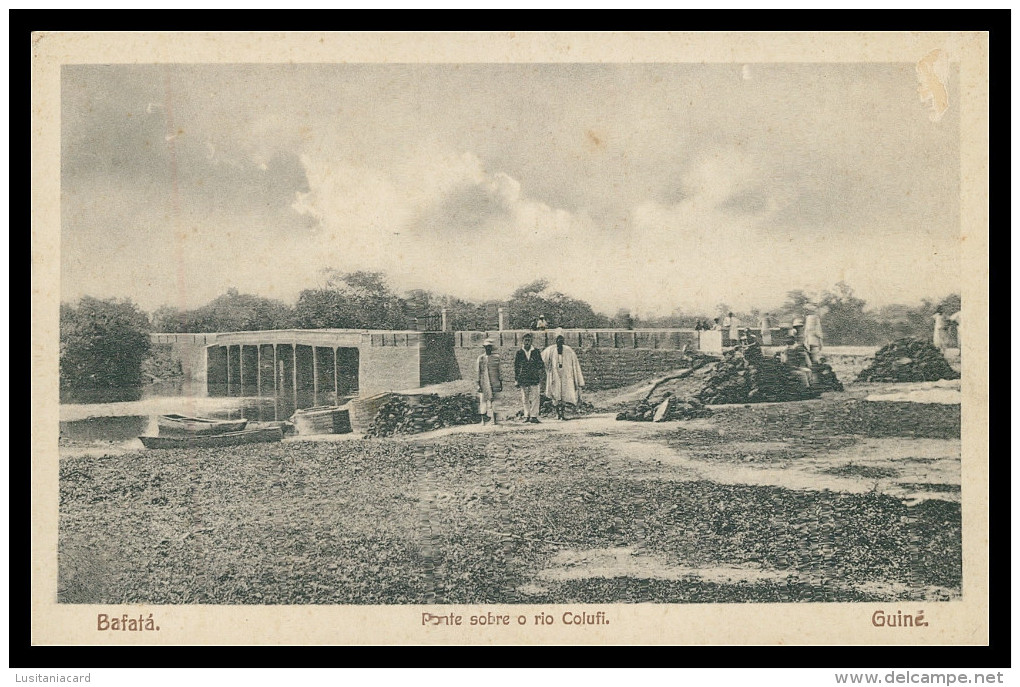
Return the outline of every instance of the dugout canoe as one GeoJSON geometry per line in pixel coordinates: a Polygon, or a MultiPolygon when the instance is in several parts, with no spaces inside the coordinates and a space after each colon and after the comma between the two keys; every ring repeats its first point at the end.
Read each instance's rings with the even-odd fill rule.
{"type": "Polygon", "coordinates": [[[277,442],[283,440],[283,430],[279,427],[269,427],[265,428],[247,429],[242,431],[211,435],[143,436],[138,437],[146,448],[155,449],[224,447],[254,443],[277,442]]]}
{"type": "Polygon", "coordinates": [[[210,418],[185,416],[177,414],[158,415],[157,422],[160,434],[205,436],[236,432],[240,432],[246,428],[248,419],[234,420],[221,420],[210,418]]]}

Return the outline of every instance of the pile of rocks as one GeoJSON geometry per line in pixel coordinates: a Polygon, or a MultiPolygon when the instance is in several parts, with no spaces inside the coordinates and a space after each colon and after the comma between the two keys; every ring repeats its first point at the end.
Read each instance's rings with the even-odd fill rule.
{"type": "MultiPolygon", "coordinates": [[[[575,414],[584,414],[591,413],[595,411],[594,405],[582,399],[576,404],[564,403],[565,411],[575,414]]],[[[556,407],[552,398],[544,395],[540,396],[540,415],[556,416],[556,407]]]]}
{"type": "Polygon", "coordinates": [[[459,394],[445,397],[434,394],[410,397],[395,396],[380,407],[372,423],[364,435],[371,437],[384,437],[396,434],[415,434],[457,425],[472,424],[478,420],[477,397],[471,394],[459,394]]]}
{"type": "Polygon", "coordinates": [[[791,367],[774,357],[746,356],[737,349],[725,353],[722,361],[717,363],[702,389],[695,397],[704,404],[734,404],[793,401],[817,397],[824,390],[842,391],[843,387],[829,365],[824,364],[814,365],[812,386],[808,388],[794,375],[791,367]]]}
{"type": "MultiPolygon", "coordinates": [[[[582,415],[596,412],[594,405],[586,401],[582,400],[579,404],[564,403],[565,413],[570,416],[582,415]]],[[[540,416],[556,417],[556,407],[552,399],[544,395],[540,395],[540,416]]],[[[524,410],[519,410],[511,414],[506,416],[506,419],[515,420],[524,420],[524,410]]],[[[505,405],[507,403],[513,404],[513,400],[504,400],[505,405]]],[[[514,399],[517,397],[509,397],[514,399]]]]}
{"type": "Polygon", "coordinates": [[[616,416],[616,420],[662,422],[676,420],[685,420],[710,416],[712,411],[696,398],[690,397],[684,398],[667,393],[664,399],[658,403],[654,403],[648,399],[640,400],[616,416]]]}
{"type": "Polygon", "coordinates": [[[951,367],[939,349],[932,343],[912,338],[903,338],[894,341],[879,349],[871,365],[858,374],[858,381],[885,382],[909,382],[936,381],[942,379],[958,379],[961,375],[951,367]]]}

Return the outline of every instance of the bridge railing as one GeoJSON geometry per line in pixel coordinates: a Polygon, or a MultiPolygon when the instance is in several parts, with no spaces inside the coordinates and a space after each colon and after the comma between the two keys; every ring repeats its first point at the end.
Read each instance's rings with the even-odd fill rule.
{"type": "Polygon", "coordinates": [[[435,332],[422,332],[410,330],[359,330],[337,329],[282,329],[278,330],[246,331],[210,333],[154,333],[150,335],[151,341],[156,344],[186,343],[193,345],[216,346],[250,346],[275,344],[331,347],[350,347],[419,346],[425,337],[441,335],[435,332]]]}
{"type": "MultiPolygon", "coordinates": [[[[587,348],[629,348],[679,350],[685,347],[692,351],[699,346],[699,332],[692,329],[570,329],[563,328],[562,332],[566,343],[572,347],[587,348]]],[[[459,331],[454,333],[455,345],[459,347],[480,347],[485,339],[491,338],[498,347],[516,347],[522,345],[524,334],[532,334],[535,347],[542,348],[555,344],[557,329],[541,330],[459,331]]]]}

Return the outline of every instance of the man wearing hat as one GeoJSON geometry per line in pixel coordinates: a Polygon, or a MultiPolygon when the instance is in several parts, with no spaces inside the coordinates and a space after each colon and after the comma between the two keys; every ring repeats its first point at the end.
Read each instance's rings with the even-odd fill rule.
{"type": "Polygon", "coordinates": [[[786,348],[779,353],[781,362],[789,366],[791,375],[805,389],[811,388],[812,374],[812,360],[808,348],[800,338],[800,334],[796,328],[791,328],[788,332],[788,342],[786,348]]]}
{"type": "Polygon", "coordinates": [[[804,320],[803,337],[804,343],[810,353],[812,362],[818,362],[820,357],[823,343],[823,334],[821,326],[820,317],[816,307],[812,304],[809,304],[804,320]]]}
{"type": "Polygon", "coordinates": [[[523,338],[523,347],[516,352],[514,363],[515,378],[516,386],[521,389],[521,394],[525,418],[525,422],[538,423],[540,411],[540,391],[539,387],[544,369],[544,363],[539,351],[532,346],[533,338],[532,333],[524,333],[523,338]]]}
{"type": "Polygon", "coordinates": [[[486,424],[486,414],[494,426],[496,425],[496,416],[495,409],[502,390],[502,382],[498,355],[494,354],[494,342],[490,337],[483,342],[484,352],[477,360],[476,368],[479,397],[479,412],[482,416],[481,424],[486,424]]]}

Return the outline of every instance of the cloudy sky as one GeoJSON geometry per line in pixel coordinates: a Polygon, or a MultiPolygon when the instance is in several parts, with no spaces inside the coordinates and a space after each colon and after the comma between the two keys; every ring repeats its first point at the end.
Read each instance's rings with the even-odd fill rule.
{"type": "Polygon", "coordinates": [[[505,298],[518,286],[539,278],[610,313],[621,307],[649,316],[684,309],[774,307],[789,289],[822,290],[843,279],[874,306],[959,292],[959,122],[956,102],[937,121],[919,95],[915,64],[898,64],[192,65],[65,65],[62,72],[62,300],[88,296],[130,298],[143,307],[198,307],[231,287],[293,302],[300,290],[322,284],[322,268],[382,270],[398,289],[425,288],[474,299],[505,298]]]}

